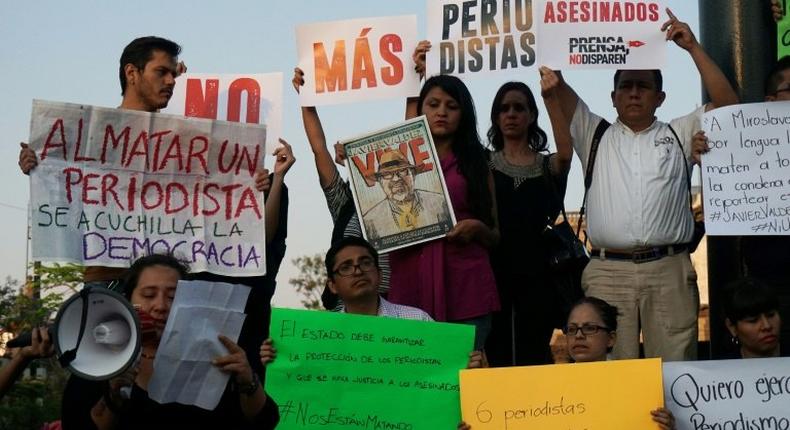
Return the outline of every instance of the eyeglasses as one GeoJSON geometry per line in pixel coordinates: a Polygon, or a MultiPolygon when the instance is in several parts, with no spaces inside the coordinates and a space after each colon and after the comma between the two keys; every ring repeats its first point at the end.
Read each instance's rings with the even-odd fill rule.
{"type": "Polygon", "coordinates": [[[399,178],[403,178],[407,177],[410,173],[411,168],[404,168],[396,171],[392,171],[381,173],[379,173],[378,176],[384,179],[388,180],[392,180],[394,176],[398,175],[396,176],[399,178]]]}
{"type": "Polygon", "coordinates": [[[359,260],[358,264],[355,264],[348,262],[342,264],[332,272],[343,277],[347,277],[351,276],[355,273],[357,268],[364,273],[369,272],[376,268],[376,264],[374,260],[369,258],[359,260]]]}
{"type": "Polygon", "coordinates": [[[595,334],[599,332],[600,330],[609,331],[608,327],[592,324],[585,324],[581,326],[570,325],[572,326],[566,326],[562,331],[567,335],[572,336],[576,336],[580,330],[583,336],[587,336],[595,334]]]}

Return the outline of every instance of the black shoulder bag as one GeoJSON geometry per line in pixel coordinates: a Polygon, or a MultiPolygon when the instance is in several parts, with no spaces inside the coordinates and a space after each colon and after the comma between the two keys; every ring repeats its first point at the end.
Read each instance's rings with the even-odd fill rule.
{"type": "Polygon", "coordinates": [[[573,305],[584,296],[581,284],[582,273],[589,261],[589,254],[585,245],[579,238],[580,227],[582,223],[588,190],[592,180],[592,167],[601,137],[610,124],[602,119],[593,136],[585,179],[585,193],[579,219],[576,234],[568,220],[562,196],[560,196],[550,172],[549,157],[544,158],[543,169],[543,174],[551,194],[561,211],[562,221],[555,224],[553,219],[548,219],[547,224],[542,234],[542,240],[547,257],[547,263],[551,280],[554,285],[559,313],[555,318],[555,327],[563,327],[573,305]]]}

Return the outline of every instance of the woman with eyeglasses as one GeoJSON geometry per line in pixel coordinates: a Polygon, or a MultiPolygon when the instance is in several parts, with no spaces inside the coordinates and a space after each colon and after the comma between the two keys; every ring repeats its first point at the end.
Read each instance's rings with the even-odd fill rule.
{"type": "Polygon", "coordinates": [[[758,280],[751,278],[743,278],[727,286],[725,293],[724,309],[726,326],[732,337],[732,341],[738,348],[738,358],[764,358],[781,356],[780,345],[781,317],[778,310],[779,302],[774,292],[758,280]]]}
{"type": "MultiPolygon", "coordinates": [[[[573,362],[579,363],[603,361],[608,360],[608,354],[614,346],[616,341],[617,319],[618,312],[617,308],[603,300],[593,297],[585,297],[576,303],[570,311],[564,331],[566,338],[568,352],[573,362]]],[[[675,423],[674,418],[670,411],[664,408],[659,408],[650,412],[653,420],[657,423],[662,430],[675,430],[675,423]]]]}

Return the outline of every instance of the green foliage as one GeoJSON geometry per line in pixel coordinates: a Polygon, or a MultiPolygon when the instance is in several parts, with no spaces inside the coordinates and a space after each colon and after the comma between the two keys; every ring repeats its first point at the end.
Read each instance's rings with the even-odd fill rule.
{"type": "Polygon", "coordinates": [[[292,262],[299,270],[300,276],[289,280],[290,283],[302,297],[300,302],[308,309],[321,309],[321,294],[327,281],[324,265],[323,257],[319,253],[312,256],[302,256],[292,260],[292,262]]]}
{"type": "MultiPolygon", "coordinates": [[[[82,282],[83,267],[71,264],[43,266],[38,264],[34,266],[34,277],[20,289],[20,282],[9,277],[0,286],[0,333],[10,332],[16,334],[47,323],[59,307],[65,297],[55,289],[77,291],[82,282]]],[[[0,429],[40,429],[43,423],[58,420],[61,414],[60,409],[62,394],[68,374],[57,362],[55,358],[35,360],[29,367],[31,375],[35,375],[37,369],[44,368],[46,377],[19,380],[0,402],[0,429]]]]}
{"type": "Polygon", "coordinates": [[[34,375],[37,368],[46,368],[46,378],[34,378],[19,380],[0,402],[0,429],[27,429],[36,430],[40,429],[43,423],[59,420],[61,415],[61,404],[62,394],[68,374],[65,370],[63,370],[54,358],[43,360],[36,360],[31,366],[31,375],[34,375]]]}

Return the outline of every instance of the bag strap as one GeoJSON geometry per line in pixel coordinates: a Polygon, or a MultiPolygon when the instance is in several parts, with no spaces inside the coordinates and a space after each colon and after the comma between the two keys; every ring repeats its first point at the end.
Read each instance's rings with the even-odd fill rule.
{"type": "Polygon", "coordinates": [[[601,119],[594,133],[592,140],[586,168],[584,184],[585,184],[585,190],[582,203],[579,212],[579,220],[577,226],[576,235],[579,235],[585,214],[588,192],[591,186],[593,178],[593,170],[601,138],[610,125],[610,123],[604,119],[601,119]]]}
{"type": "Polygon", "coordinates": [[[688,193],[689,197],[689,206],[693,215],[693,196],[691,190],[691,178],[688,169],[687,163],[683,146],[680,139],[678,135],[670,124],[666,124],[672,133],[675,138],[679,148],[681,152],[681,156],[683,160],[683,164],[684,176],[686,180],[688,193]]]}
{"type": "MultiPolygon", "coordinates": [[[[559,205],[563,217],[563,221],[568,222],[567,217],[564,205],[564,202],[558,191],[550,171],[550,162],[551,154],[543,157],[543,176],[549,188],[551,194],[555,201],[555,203],[559,205]]],[[[547,223],[552,223],[553,220],[548,220],[547,223]]]]}

